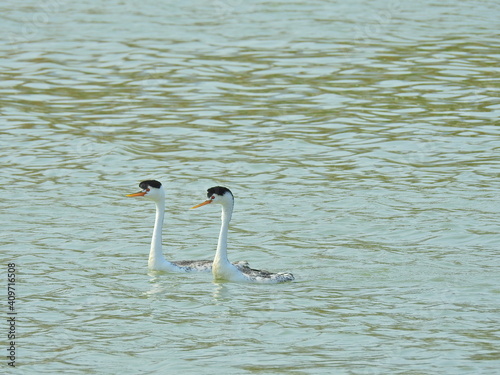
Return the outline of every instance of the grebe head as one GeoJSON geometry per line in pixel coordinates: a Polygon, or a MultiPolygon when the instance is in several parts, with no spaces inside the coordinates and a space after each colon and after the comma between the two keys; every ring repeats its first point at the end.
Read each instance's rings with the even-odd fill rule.
{"type": "Polygon", "coordinates": [[[140,183],[139,186],[142,190],[139,192],[127,195],[128,197],[143,196],[153,201],[158,202],[165,198],[165,193],[164,189],[162,185],[159,181],[153,180],[145,180],[140,183]]]}
{"type": "Polygon", "coordinates": [[[217,187],[212,187],[207,190],[207,200],[193,207],[191,207],[192,209],[200,207],[205,205],[214,203],[223,205],[224,206],[231,204],[232,206],[234,199],[232,192],[228,188],[220,186],[215,186],[217,187]]]}

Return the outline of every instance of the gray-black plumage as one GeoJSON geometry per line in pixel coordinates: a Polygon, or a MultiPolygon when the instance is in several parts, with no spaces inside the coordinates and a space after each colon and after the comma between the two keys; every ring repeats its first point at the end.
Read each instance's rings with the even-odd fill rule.
{"type": "Polygon", "coordinates": [[[210,198],[215,194],[222,196],[227,192],[228,192],[234,197],[232,193],[228,188],[220,186],[217,186],[207,189],[207,197],[210,198]]]}
{"type": "Polygon", "coordinates": [[[148,186],[150,186],[157,189],[160,189],[162,185],[159,181],[153,180],[144,180],[146,181],[142,181],[139,185],[140,188],[144,190],[148,188],[148,186]]]}

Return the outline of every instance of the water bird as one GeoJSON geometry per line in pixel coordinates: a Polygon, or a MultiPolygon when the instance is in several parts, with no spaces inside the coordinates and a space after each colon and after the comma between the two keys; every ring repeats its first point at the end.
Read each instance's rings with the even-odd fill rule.
{"type": "Polygon", "coordinates": [[[222,205],[221,225],[216,252],[213,262],[212,271],[215,280],[223,280],[241,282],[274,283],[280,283],[294,280],[294,276],[290,273],[278,272],[280,273],[273,273],[268,271],[252,269],[248,265],[242,266],[232,264],[228,259],[227,252],[227,242],[229,223],[231,219],[234,205],[234,197],[232,193],[228,188],[220,186],[215,186],[207,190],[207,200],[190,208],[194,209],[205,205],[214,203],[222,205]]]}
{"type": "MultiPolygon", "coordinates": [[[[193,260],[169,261],[165,259],[162,250],[162,229],[165,211],[165,192],[164,188],[160,182],[155,180],[147,180],[142,182],[138,185],[142,190],[139,192],[126,195],[129,197],[144,197],[155,202],[156,206],[156,215],[149,256],[148,265],[150,270],[177,272],[191,272],[195,271],[208,272],[212,269],[213,260],[193,260]]],[[[244,261],[242,264],[246,264],[244,261]]]]}

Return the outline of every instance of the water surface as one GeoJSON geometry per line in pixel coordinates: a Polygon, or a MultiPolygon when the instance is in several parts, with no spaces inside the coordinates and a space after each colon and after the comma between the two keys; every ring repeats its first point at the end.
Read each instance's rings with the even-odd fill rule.
{"type": "Polygon", "coordinates": [[[0,5],[4,36],[0,42],[1,173],[4,184],[2,202],[1,264],[17,263],[18,324],[17,365],[22,374],[138,374],[193,373],[270,374],[494,374],[500,367],[498,323],[500,317],[499,234],[499,62],[498,23],[500,9],[496,1],[351,2],[191,1],[182,3],[69,1],[61,0],[0,5]],[[221,218],[217,208],[187,209],[204,199],[206,189],[215,185],[228,186],[237,197],[229,240],[231,260],[248,260],[253,267],[294,273],[296,282],[280,285],[253,285],[213,282],[210,274],[167,274],[147,271],[147,257],[155,207],[147,200],[125,198],[142,179],[160,179],[167,188],[167,210],[163,249],[169,259],[201,259],[213,257],[221,218]]]}

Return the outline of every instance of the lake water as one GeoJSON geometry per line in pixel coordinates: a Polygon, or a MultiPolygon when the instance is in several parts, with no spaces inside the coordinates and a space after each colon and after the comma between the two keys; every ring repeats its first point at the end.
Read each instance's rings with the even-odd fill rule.
{"type": "MultiPolygon", "coordinates": [[[[16,371],[26,374],[500,374],[500,253],[499,249],[500,133],[498,1],[253,1],[229,0],[165,2],[43,0],[1,3],[2,33],[0,40],[1,175],[3,183],[1,202],[2,315],[7,320],[7,264],[16,263],[16,371]],[[211,206],[189,211],[189,207],[204,200],[207,188],[220,184],[233,190],[236,204],[229,236],[229,259],[246,260],[255,268],[292,272],[297,279],[292,283],[273,285],[214,283],[210,274],[172,274],[147,271],[147,261],[155,204],[142,198],[126,198],[144,179],[158,179],[167,187],[167,212],[164,230],[164,251],[169,259],[204,259],[213,257],[220,225],[220,210],[211,206]]],[[[8,373],[8,323],[4,321],[1,372],[8,373]]]]}

